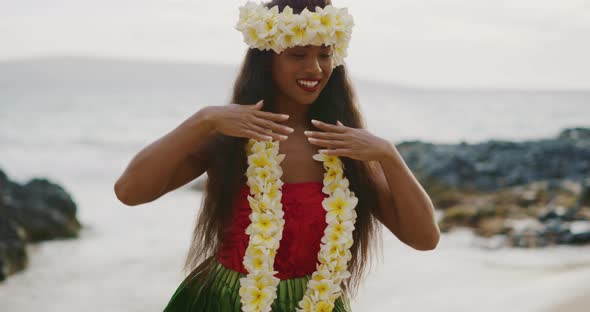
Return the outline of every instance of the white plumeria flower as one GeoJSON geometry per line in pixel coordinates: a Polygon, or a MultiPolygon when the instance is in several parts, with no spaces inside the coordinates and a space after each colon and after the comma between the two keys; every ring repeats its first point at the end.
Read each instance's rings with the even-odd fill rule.
{"type": "Polygon", "coordinates": [[[353,222],[351,220],[347,220],[342,222],[337,222],[331,223],[326,227],[325,232],[332,232],[336,233],[340,235],[347,234],[352,234],[353,231],[355,227],[354,226],[353,222]]]}
{"type": "Polygon", "coordinates": [[[262,167],[253,167],[253,169],[251,175],[252,176],[257,180],[261,181],[265,181],[269,180],[273,178],[274,174],[272,167],[266,166],[262,167]]]}
{"type": "Polygon", "coordinates": [[[250,256],[246,257],[243,261],[244,266],[248,271],[249,272],[258,273],[256,272],[266,271],[270,269],[270,263],[268,259],[269,258],[264,255],[259,255],[261,256],[250,256]]]}
{"type": "Polygon", "coordinates": [[[276,234],[280,230],[282,230],[279,217],[272,214],[266,213],[254,213],[250,215],[251,223],[246,229],[246,233],[249,235],[256,233],[260,233],[265,236],[271,236],[276,234]]]}
{"type": "Polygon", "coordinates": [[[315,305],[314,312],[332,312],[334,305],[331,301],[320,301],[315,305]]]}
{"type": "Polygon", "coordinates": [[[334,48],[333,52],[334,66],[336,67],[342,65],[344,65],[344,58],[348,56],[347,50],[348,46],[335,45],[334,48]]]}
{"type": "Polygon", "coordinates": [[[274,189],[272,185],[272,179],[269,180],[265,179],[255,176],[251,176],[250,179],[249,184],[250,186],[255,188],[256,190],[255,194],[258,193],[258,194],[263,193],[267,197],[272,199],[271,195],[270,197],[270,191],[274,189]]]}
{"type": "Polygon", "coordinates": [[[337,188],[339,188],[343,190],[348,197],[352,197],[354,194],[349,191],[349,180],[345,178],[337,178],[333,181],[330,183],[327,182],[331,180],[325,178],[324,181],[324,185],[325,185],[322,189],[322,193],[330,194],[334,193],[337,188]]]}
{"type": "Polygon", "coordinates": [[[268,155],[267,153],[259,152],[257,152],[248,157],[248,165],[250,165],[256,167],[268,167],[273,166],[276,164],[275,163],[272,159],[272,155],[268,155]]]}
{"type": "Polygon", "coordinates": [[[270,249],[265,248],[262,246],[256,246],[252,245],[254,246],[249,246],[246,250],[246,256],[251,257],[269,256],[270,255],[272,250],[270,249]]]}
{"type": "MultiPolygon", "coordinates": [[[[346,245],[350,243],[346,240],[346,244],[322,244],[318,258],[321,258],[322,262],[326,262],[336,258],[342,258],[347,261],[351,259],[352,255],[350,251],[346,245]]],[[[353,237],[349,234],[348,238],[353,237]]]]}
{"type": "Polygon", "coordinates": [[[342,180],[343,178],[343,169],[340,167],[330,167],[324,174],[324,179],[323,183],[328,185],[333,183],[337,180],[342,180]]]}
{"type": "Polygon", "coordinates": [[[262,8],[260,6],[253,2],[249,2],[243,6],[239,8],[240,12],[240,14],[238,24],[236,28],[239,30],[243,30],[246,26],[247,27],[251,20],[261,15],[262,8]]]}
{"type": "Polygon", "coordinates": [[[250,191],[256,194],[264,193],[267,198],[274,203],[280,203],[280,199],[282,195],[282,192],[278,183],[259,183],[259,181],[252,179],[252,181],[246,183],[250,186],[250,191]]]}
{"type": "Polygon", "coordinates": [[[307,21],[307,26],[316,29],[317,29],[321,26],[320,16],[318,13],[309,11],[307,8],[304,8],[300,14],[300,15],[305,17],[307,21]]]}
{"type": "Polygon", "coordinates": [[[276,52],[278,53],[282,52],[285,48],[293,45],[295,38],[293,34],[288,32],[283,32],[277,40],[277,45],[281,48],[276,52]]]}
{"type": "Polygon", "coordinates": [[[350,39],[351,35],[350,31],[349,33],[345,28],[340,28],[336,27],[334,30],[333,37],[334,45],[341,48],[342,49],[344,49],[348,46],[345,44],[339,44],[342,42],[348,42],[350,39]]]}
{"type": "Polygon", "coordinates": [[[358,201],[357,197],[347,197],[342,189],[338,188],[330,197],[326,198],[322,201],[322,205],[327,212],[326,219],[327,223],[333,223],[336,219],[341,220],[348,220],[354,217],[352,212],[358,201]]]}
{"type": "Polygon", "coordinates": [[[293,14],[293,10],[290,6],[286,6],[281,13],[278,19],[279,23],[278,23],[280,28],[284,30],[284,26],[286,26],[292,23],[295,15],[293,14]]]}
{"type": "Polygon", "coordinates": [[[293,14],[293,9],[287,5],[279,14],[277,5],[268,9],[264,4],[249,3],[240,8],[240,15],[235,28],[243,33],[245,42],[251,47],[263,50],[273,50],[277,53],[281,53],[285,48],[301,45],[334,45],[336,51],[333,56],[332,66],[336,67],[343,64],[343,59],[346,55],[346,52],[354,24],[352,17],[346,9],[338,9],[329,4],[323,8],[316,7],[314,13],[305,8],[300,14],[293,14]]]}
{"type": "Polygon", "coordinates": [[[326,264],[330,270],[330,271],[335,272],[342,272],[346,271],[347,267],[347,262],[345,259],[339,258],[338,258],[331,260],[332,261],[326,263],[326,264]]]}
{"type": "MultiPolygon", "coordinates": [[[[250,139],[246,147],[247,150],[253,152],[251,153],[256,153],[270,151],[277,152],[278,150],[278,142],[274,141],[259,141],[252,139],[250,139]]],[[[272,133],[272,130],[268,130],[271,131],[272,133]]]]}
{"type": "Polygon", "coordinates": [[[341,23],[345,26],[348,31],[351,31],[353,26],[354,26],[354,21],[352,15],[349,14],[347,8],[340,8],[339,11],[338,18],[340,23],[341,23]]]}
{"type": "MultiPolygon", "coordinates": [[[[318,254],[318,260],[322,263],[332,262],[335,259],[341,258],[348,262],[352,257],[349,249],[352,244],[347,240],[345,244],[331,243],[322,243],[320,251],[318,254]]],[[[352,242],[352,240],[349,241],[352,242]]]]}
{"type": "Polygon", "coordinates": [[[333,231],[333,228],[326,228],[325,233],[325,234],[322,238],[321,242],[325,244],[335,244],[344,245],[348,244],[349,241],[352,240],[352,234],[346,233],[338,233],[333,231]]]}
{"type": "Polygon", "coordinates": [[[314,35],[313,31],[308,31],[307,24],[307,19],[300,15],[295,15],[292,20],[292,21],[288,27],[287,25],[284,31],[293,35],[292,42],[295,45],[304,45],[305,42],[307,42],[310,36],[314,35]]]}
{"type": "Polygon", "coordinates": [[[256,245],[264,246],[265,248],[276,249],[278,248],[279,242],[275,236],[266,236],[259,233],[256,234],[250,237],[250,243],[256,245]]]}
{"type": "Polygon", "coordinates": [[[262,207],[260,206],[260,202],[252,196],[248,195],[247,198],[250,208],[251,206],[252,211],[256,213],[260,213],[264,211],[262,207]]]}
{"type": "Polygon", "coordinates": [[[313,292],[317,299],[324,300],[328,300],[332,297],[334,293],[336,293],[340,290],[338,286],[332,283],[332,281],[328,279],[324,279],[320,281],[312,280],[308,281],[308,286],[313,292]]]}
{"type": "Polygon", "coordinates": [[[259,37],[258,33],[256,29],[251,27],[249,27],[245,29],[243,34],[244,40],[248,45],[253,46],[259,46],[263,41],[263,39],[259,37]]]}
{"type": "Polygon", "coordinates": [[[274,285],[278,285],[280,280],[273,275],[279,272],[275,271],[270,272],[248,273],[247,278],[243,278],[245,286],[252,286],[262,288],[274,285]]]}
{"type": "Polygon", "coordinates": [[[296,310],[299,312],[314,312],[315,310],[314,302],[313,301],[309,296],[305,295],[301,301],[299,303],[299,308],[296,310]]]}
{"type": "Polygon", "coordinates": [[[329,262],[341,256],[343,253],[342,248],[343,250],[344,246],[340,244],[323,244],[318,256],[318,260],[320,260],[320,262],[325,263],[329,262]]]}
{"type": "Polygon", "coordinates": [[[325,279],[329,279],[332,275],[329,269],[329,267],[324,264],[318,264],[316,265],[316,269],[317,270],[312,273],[311,280],[320,281],[324,280],[325,279]]]}
{"type": "Polygon", "coordinates": [[[273,208],[277,205],[278,198],[273,198],[265,194],[263,194],[262,198],[255,198],[249,195],[248,194],[247,199],[250,205],[255,211],[259,213],[274,210],[273,208]]]}
{"type": "Polygon", "coordinates": [[[259,37],[263,39],[266,39],[272,36],[276,33],[278,28],[277,21],[278,8],[276,6],[266,12],[265,13],[260,20],[259,20],[253,25],[257,32],[259,37]]]}
{"type": "Polygon", "coordinates": [[[335,30],[334,29],[336,25],[337,20],[338,10],[333,7],[333,6],[329,5],[322,9],[318,7],[315,12],[319,15],[319,22],[321,26],[320,29],[323,30],[319,33],[325,34],[329,36],[332,36],[335,30]]]}
{"type": "Polygon", "coordinates": [[[264,307],[266,307],[271,299],[274,292],[274,290],[272,287],[268,287],[260,288],[251,286],[246,288],[245,287],[244,295],[242,298],[243,311],[271,311],[264,307]]]}
{"type": "Polygon", "coordinates": [[[347,270],[345,270],[347,269],[336,272],[335,280],[339,283],[343,280],[351,277],[351,273],[347,270]]]}
{"type": "Polygon", "coordinates": [[[327,155],[319,153],[312,156],[313,159],[319,161],[323,162],[325,168],[326,167],[339,167],[343,165],[342,161],[337,156],[331,155],[327,155]]]}
{"type": "MultiPolygon", "coordinates": [[[[273,276],[273,275],[277,273],[275,270],[271,272],[267,272],[249,273],[246,277],[240,278],[240,282],[241,286],[239,290],[239,293],[242,298],[242,302],[244,302],[244,299],[252,298],[253,295],[257,296],[262,294],[256,293],[256,290],[261,291],[265,291],[267,295],[265,299],[272,302],[276,297],[276,292],[271,292],[273,288],[277,286],[280,281],[279,279],[273,276]]],[[[255,302],[254,305],[258,305],[255,302]]]]}

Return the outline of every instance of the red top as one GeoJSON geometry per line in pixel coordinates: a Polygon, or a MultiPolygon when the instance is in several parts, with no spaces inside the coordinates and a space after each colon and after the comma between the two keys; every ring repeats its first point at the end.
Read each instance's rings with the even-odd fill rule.
{"type": "MultiPolygon", "coordinates": [[[[274,268],[278,272],[275,276],[282,280],[312,274],[316,269],[317,255],[320,249],[321,238],[327,225],[325,218],[326,212],[321,204],[323,199],[329,195],[322,193],[323,182],[301,182],[299,183],[287,183],[282,185],[282,200],[285,223],[283,229],[283,233],[275,259],[274,268]]],[[[244,184],[240,191],[240,195],[234,206],[234,218],[230,226],[226,231],[217,256],[218,261],[229,269],[247,274],[242,262],[249,242],[249,236],[244,232],[251,222],[249,218],[251,211],[247,197],[250,188],[244,184]]]]}

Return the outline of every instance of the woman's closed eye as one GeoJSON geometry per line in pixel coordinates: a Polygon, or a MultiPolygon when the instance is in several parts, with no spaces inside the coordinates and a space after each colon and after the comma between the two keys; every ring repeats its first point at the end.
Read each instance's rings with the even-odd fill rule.
{"type": "MultiPolygon", "coordinates": [[[[292,56],[296,58],[301,59],[305,58],[306,55],[304,54],[291,54],[292,56]]],[[[326,58],[331,58],[332,56],[332,54],[324,54],[320,55],[320,56],[325,59],[326,58]]]]}

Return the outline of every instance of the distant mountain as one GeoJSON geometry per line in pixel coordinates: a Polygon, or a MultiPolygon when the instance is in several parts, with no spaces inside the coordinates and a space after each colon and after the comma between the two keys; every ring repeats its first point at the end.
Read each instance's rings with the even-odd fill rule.
{"type": "MultiPolygon", "coordinates": [[[[239,69],[237,66],[183,62],[154,61],[83,57],[43,57],[39,58],[5,61],[0,61],[0,88],[42,87],[55,88],[70,88],[74,87],[107,89],[120,88],[130,89],[141,88],[189,89],[204,88],[209,91],[213,88],[217,89],[223,87],[227,90],[232,86],[239,69]]],[[[401,90],[409,88],[391,84],[353,79],[355,84],[381,89],[392,89],[401,90]]]]}
{"type": "Polygon", "coordinates": [[[148,61],[82,57],[48,57],[44,58],[0,62],[0,86],[7,87],[39,87],[70,88],[75,87],[108,89],[117,88],[126,89],[143,88],[158,88],[175,89],[192,88],[196,86],[215,85],[225,85],[231,82],[231,77],[236,74],[237,68],[229,66],[170,62],[158,62],[148,61]]]}
{"type": "MultiPolygon", "coordinates": [[[[190,91],[222,92],[226,94],[230,92],[239,69],[238,66],[187,62],[128,59],[122,59],[103,57],[63,56],[49,56],[43,57],[4,61],[0,61],[0,89],[43,88],[68,90],[69,92],[95,90],[99,91],[138,90],[163,89],[167,90],[190,91]]],[[[476,95],[487,94],[514,94],[533,93],[538,94],[587,93],[587,90],[483,89],[454,89],[426,88],[351,77],[355,87],[363,92],[375,95],[386,96],[393,94],[416,93],[476,95]]]]}

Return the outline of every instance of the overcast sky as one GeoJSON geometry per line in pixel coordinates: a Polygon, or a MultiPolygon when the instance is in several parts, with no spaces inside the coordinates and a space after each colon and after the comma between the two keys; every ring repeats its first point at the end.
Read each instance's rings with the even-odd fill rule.
{"type": "MultiPolygon", "coordinates": [[[[355,76],[416,86],[433,87],[564,88],[590,88],[590,0],[372,0],[334,0],[334,6],[347,7],[356,21],[346,63],[355,76]]],[[[243,0],[33,0],[0,0],[0,60],[49,55],[81,55],[236,64],[241,62],[246,47],[239,32],[233,29],[243,0]]]]}

